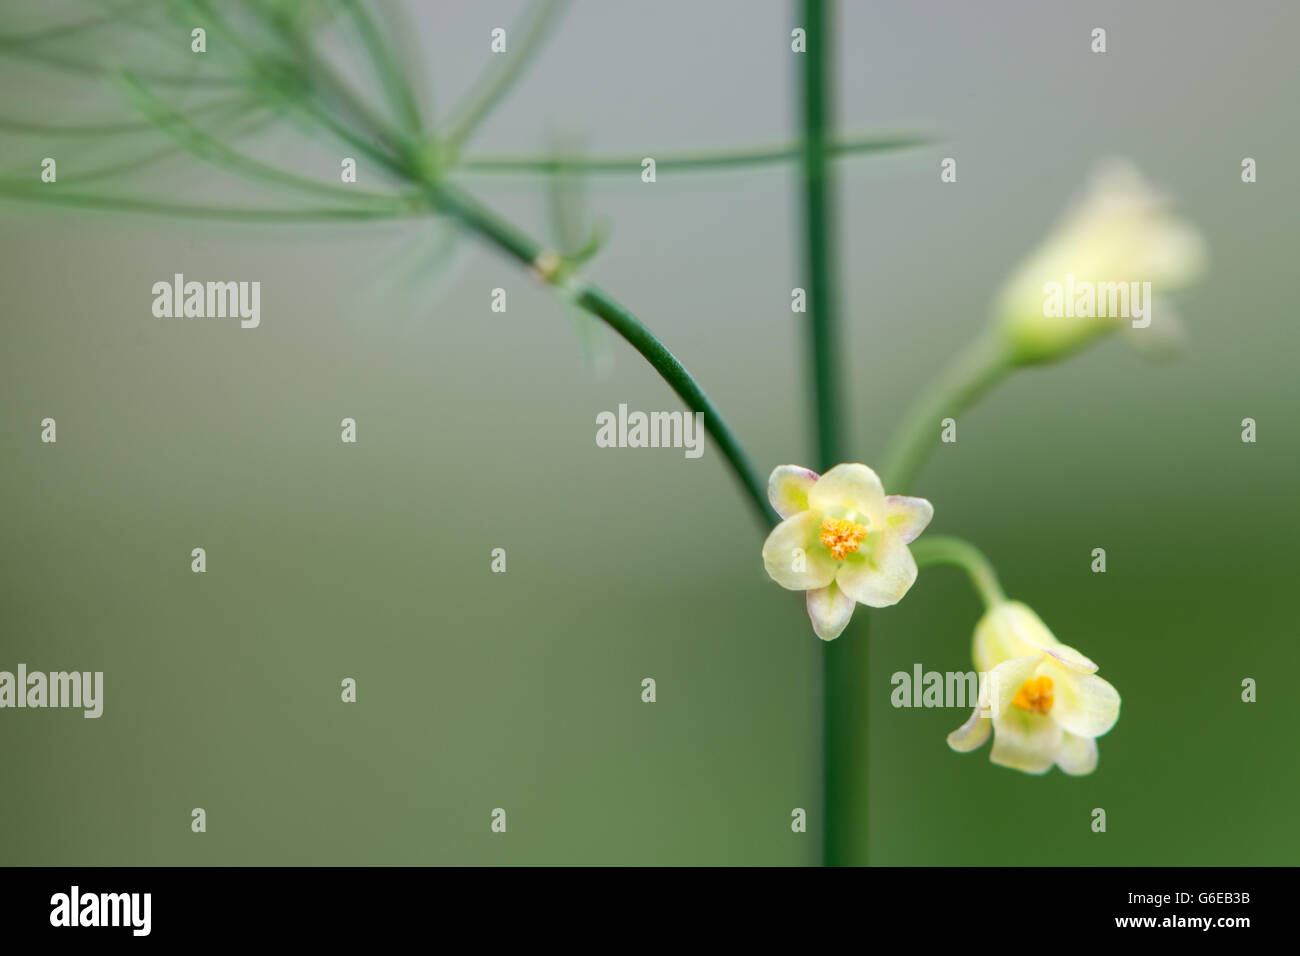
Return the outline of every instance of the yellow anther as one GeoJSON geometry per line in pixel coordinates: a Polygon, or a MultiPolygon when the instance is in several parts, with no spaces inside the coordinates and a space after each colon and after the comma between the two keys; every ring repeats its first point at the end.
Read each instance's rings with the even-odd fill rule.
{"type": "Polygon", "coordinates": [[[1023,710],[1045,716],[1051,709],[1053,704],[1053,680],[1045,675],[1027,680],[1019,689],[1012,701],[1012,705],[1023,710]]]}
{"type": "Polygon", "coordinates": [[[837,560],[843,560],[849,555],[857,552],[863,539],[868,533],[868,527],[846,519],[825,519],[821,526],[820,541],[831,553],[832,557],[837,560]]]}

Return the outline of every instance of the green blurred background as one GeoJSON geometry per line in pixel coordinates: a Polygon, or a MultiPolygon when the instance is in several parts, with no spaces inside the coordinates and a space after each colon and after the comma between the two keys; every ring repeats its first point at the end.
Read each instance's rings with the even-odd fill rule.
{"type": "MultiPolygon", "coordinates": [[[[0,255],[6,317],[0,329],[0,669],[105,671],[104,717],[69,711],[0,710],[0,864],[808,864],[820,860],[820,658],[801,600],[770,583],[758,558],[762,536],[713,445],[698,462],[676,451],[597,449],[593,419],[599,410],[680,408],[658,377],[619,341],[607,376],[585,366],[562,308],[513,264],[467,240],[434,281],[405,282],[431,224],[244,227],[85,214],[4,203],[0,255]],[[150,285],[178,271],[190,278],[262,281],[262,325],[152,317],[150,285]],[[358,421],[359,444],[339,442],[341,418],[358,421]],[[38,441],[43,417],[58,419],[57,445],[38,441]],[[208,573],[190,573],[191,548],[207,548],[208,573]],[[809,810],[809,833],[791,833],[793,807],[809,810]],[[508,550],[508,573],[489,573],[494,547],[508,550]],[[190,832],[191,808],[207,809],[208,833],[190,832]],[[508,833],[489,832],[494,807],[508,810],[508,833]],[[358,703],[339,702],[345,676],[358,680],[358,703]],[[489,311],[492,288],[508,290],[508,312],[489,311]],[[656,678],[658,702],[640,702],[641,678],[656,678]]],[[[927,570],[902,606],[871,614],[870,855],[876,864],[1295,864],[1299,848],[1295,637],[1297,347],[1293,279],[1297,67],[1288,43],[1300,26],[1294,5],[1163,3],[849,3],[839,9],[841,129],[918,128],[942,137],[935,146],[841,164],[839,212],[853,456],[871,464],[912,396],[982,324],[999,281],[1044,234],[1099,157],[1125,155],[1174,192],[1211,247],[1209,279],[1177,302],[1191,333],[1184,360],[1153,366],[1114,340],[1065,365],[1019,375],[961,421],[958,444],[940,447],[913,490],[936,503],[935,531],[969,536],[993,558],[1009,593],[1032,604],[1062,640],[1085,650],[1124,697],[1094,776],[1029,778],[944,745],[966,711],[892,709],[891,672],[967,669],[977,601],[957,571],[927,570]],[[958,183],[938,183],[942,157],[958,158],[958,183]],[[1109,53],[1088,52],[1092,27],[1107,28],[1109,53]],[[1258,159],[1259,183],[1240,183],[1241,157],[1258,159]],[[1107,549],[1109,572],[1090,573],[1092,548],[1107,549]],[[1239,441],[1245,416],[1258,420],[1258,444],[1239,441]],[[1240,702],[1242,678],[1258,680],[1258,703],[1240,702]],[[1092,808],[1107,810],[1107,833],[1090,832],[1092,808]]],[[[803,345],[789,290],[800,283],[797,187],[792,169],[593,180],[591,205],[614,229],[590,274],[640,314],[700,378],[763,469],[810,458],[803,345]]],[[[553,129],[579,131],[594,152],[645,153],[785,140],[795,132],[792,7],[774,2],[579,3],[474,145],[487,153],[539,152],[553,129]]],[[[453,102],[485,64],[489,29],[512,22],[520,4],[420,5],[418,34],[440,106],[453,102]]],[[[72,121],[89,115],[67,77],[3,63],[8,113],[72,121]]],[[[547,226],[540,182],[477,177],[465,184],[535,233],[547,226]]],[[[135,181],[155,194],[198,197],[216,189],[210,170],[179,160],[135,181]]],[[[261,149],[326,180],[338,174],[338,148],[281,146],[276,134],[261,149]]],[[[62,145],[5,135],[4,168],[31,168],[62,145]]],[[[7,3],[16,32],[34,15],[7,3]]]]}

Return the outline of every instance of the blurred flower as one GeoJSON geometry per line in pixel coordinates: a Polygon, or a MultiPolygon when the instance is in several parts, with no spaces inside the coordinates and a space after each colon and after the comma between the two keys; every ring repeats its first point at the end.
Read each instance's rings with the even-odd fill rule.
{"type": "Polygon", "coordinates": [[[1029,364],[1059,359],[1107,333],[1129,326],[1142,350],[1158,354],[1181,340],[1177,318],[1162,305],[1154,310],[1148,296],[1187,285],[1203,272],[1206,255],[1202,238],[1194,228],[1170,215],[1168,198],[1151,187],[1128,161],[1112,160],[1098,167],[1084,193],[1068,210],[1056,229],[1013,275],[1000,293],[996,310],[998,326],[1017,364],[1029,364]],[[1144,316],[1115,315],[1113,307],[1120,296],[1127,302],[1131,293],[1144,293],[1144,316]]]}
{"type": "Polygon", "coordinates": [[[1046,773],[1055,764],[1071,776],[1092,773],[1099,758],[1095,739],[1110,730],[1118,719],[1121,698],[1113,686],[1095,674],[1097,665],[1072,648],[1059,642],[1031,609],[1020,602],[1004,602],[991,608],[977,625],[974,643],[975,664],[981,675],[981,700],[967,722],[948,736],[949,746],[962,753],[979,748],[992,733],[994,741],[990,759],[995,763],[1032,774],[1046,773]]]}
{"type": "Polygon", "coordinates": [[[807,607],[816,634],[825,641],[835,639],[846,626],[857,602],[877,608],[893,605],[905,595],[917,576],[917,567],[906,545],[921,533],[934,515],[932,505],[923,498],[885,495],[878,475],[864,464],[840,464],[819,477],[815,472],[793,465],[778,466],[769,478],[769,500],[783,520],[769,535],[761,551],[768,574],[785,589],[807,591],[807,607]]]}

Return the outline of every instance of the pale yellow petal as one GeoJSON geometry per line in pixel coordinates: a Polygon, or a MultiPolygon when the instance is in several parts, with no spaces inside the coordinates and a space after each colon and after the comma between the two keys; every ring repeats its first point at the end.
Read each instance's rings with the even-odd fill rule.
{"type": "Polygon", "coordinates": [[[806,597],[808,611],[815,632],[819,638],[826,641],[833,640],[841,634],[849,622],[856,603],[833,582],[826,587],[809,590],[806,597]]]}
{"type": "Polygon", "coordinates": [[[878,535],[872,534],[868,540],[869,549],[850,556],[840,566],[836,578],[838,586],[857,602],[873,607],[885,607],[895,605],[907,593],[917,577],[917,566],[908,548],[894,531],[886,530],[878,535]]]}
{"type": "Polygon", "coordinates": [[[1060,643],[1032,609],[1019,601],[1007,601],[993,607],[981,619],[976,628],[974,647],[974,656],[977,669],[988,672],[1005,660],[1041,653],[1052,655],[1065,666],[1084,672],[1091,672],[1097,670],[1097,665],[1072,648],[1060,643]]]}
{"type": "Polygon", "coordinates": [[[1099,666],[1075,649],[1063,644],[1057,643],[1043,648],[1045,653],[1064,668],[1082,674],[1093,674],[1099,666]]]}
{"type": "Polygon", "coordinates": [[[1064,732],[1060,749],[1057,754],[1056,763],[1065,773],[1076,776],[1087,775],[1094,771],[1098,763],[1098,749],[1095,739],[1064,732]]]}
{"type": "Polygon", "coordinates": [[[883,530],[885,519],[885,498],[882,484],[874,471],[864,464],[839,464],[825,473],[813,486],[808,495],[809,505],[813,510],[840,517],[847,511],[866,518],[870,530],[874,532],[883,530]]]}
{"type": "Polygon", "coordinates": [[[797,513],[808,509],[808,493],[819,477],[816,473],[806,468],[794,465],[781,465],[774,469],[769,477],[768,488],[768,497],[772,506],[782,518],[788,518],[797,513]]]}
{"type": "Polygon", "coordinates": [[[958,752],[970,752],[982,746],[987,740],[992,730],[992,721],[990,717],[982,715],[981,708],[977,706],[973,710],[971,715],[963,725],[950,733],[947,737],[947,743],[954,750],[958,752]]]}
{"type": "Polygon", "coordinates": [[[1061,666],[1052,660],[1045,660],[1038,671],[1053,680],[1053,702],[1050,716],[1068,732],[1085,737],[1098,737],[1109,731],[1118,719],[1121,702],[1120,695],[1110,683],[1094,674],[1079,673],[1061,666]]]}
{"type": "Polygon", "coordinates": [[[784,520],[773,529],[763,545],[762,554],[765,567],[770,576],[781,586],[791,590],[806,590],[825,587],[835,580],[837,564],[819,541],[820,515],[810,511],[804,511],[784,520]]]}
{"type": "Polygon", "coordinates": [[[922,533],[931,521],[934,511],[932,504],[924,498],[895,495],[886,497],[886,522],[900,537],[904,543],[909,543],[922,533]]]}
{"type": "Polygon", "coordinates": [[[1050,770],[1055,763],[1061,748],[1064,731],[1050,718],[1011,707],[1003,713],[993,718],[994,738],[990,759],[996,764],[1032,774],[1041,774],[1050,770]]]}

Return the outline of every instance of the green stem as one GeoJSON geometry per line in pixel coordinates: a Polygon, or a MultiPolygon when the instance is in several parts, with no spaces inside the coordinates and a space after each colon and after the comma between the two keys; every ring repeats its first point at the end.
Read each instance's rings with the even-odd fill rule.
{"type": "Polygon", "coordinates": [[[211,135],[155,95],[133,75],[125,73],[121,76],[135,107],[184,148],[200,158],[234,174],[258,183],[279,185],[346,203],[368,203],[378,208],[399,209],[409,208],[412,204],[410,199],[327,183],[251,158],[227,146],[221,138],[211,135]]]}
{"type": "Polygon", "coordinates": [[[391,219],[428,215],[428,209],[385,209],[363,206],[276,208],[240,207],[224,203],[219,205],[183,204],[138,197],[101,195],[66,191],[51,185],[34,185],[25,179],[22,183],[0,178],[0,196],[18,201],[155,215],[228,221],[278,223],[391,219]]]}
{"type": "Polygon", "coordinates": [[[408,133],[418,137],[422,132],[423,120],[414,93],[405,76],[397,66],[389,46],[377,24],[361,0],[343,0],[352,18],[391,105],[408,133]]]}
{"type": "Polygon", "coordinates": [[[11,47],[27,47],[87,31],[114,25],[120,17],[129,16],[154,0],[135,0],[135,2],[104,14],[97,14],[84,19],[43,28],[24,34],[14,34],[0,35],[0,49],[11,47]]]}
{"type": "Polygon", "coordinates": [[[577,305],[606,322],[642,355],[692,411],[702,413],[706,430],[715,441],[746,493],[763,526],[768,529],[773,522],[765,486],[740,443],[712,401],[672,352],[626,308],[604,291],[575,275],[566,274],[562,269],[548,272],[547,259],[552,253],[535,240],[469,196],[444,183],[430,183],[426,186],[431,199],[440,210],[456,217],[468,228],[566,292],[577,305]]]}
{"type": "MultiPolygon", "coordinates": [[[[79,168],[76,156],[59,171],[67,174],[64,179],[83,184],[135,172],[189,151],[184,146],[173,143],[169,143],[163,147],[132,155],[126,158],[100,166],[79,168]]],[[[226,125],[221,135],[233,138],[245,136],[266,126],[274,117],[247,113],[232,115],[220,118],[226,125]]],[[[25,170],[18,168],[0,170],[0,178],[21,178],[25,170]]]]}
{"type": "MultiPolygon", "coordinates": [[[[693,411],[701,414],[706,429],[737,476],[764,528],[774,523],[764,486],[743,448],[711,400],[672,352],[631,313],[610,295],[576,275],[573,265],[467,195],[442,182],[422,162],[418,144],[371,111],[336,71],[281,22],[273,23],[290,44],[314,90],[321,89],[379,142],[370,149],[388,168],[418,185],[423,197],[439,210],[455,216],[463,225],[509,254],[567,294],[574,303],[606,322],[635,348],[693,411]]],[[[294,187],[333,194],[335,189],[251,159],[211,141],[202,131],[150,97],[144,85],[136,81],[133,89],[151,109],[150,117],[200,155],[220,162],[232,171],[294,187]]],[[[509,86],[561,3],[546,0],[514,53],[516,58],[472,105],[457,134],[463,137],[509,86]]],[[[0,191],[19,199],[45,199],[101,208],[116,208],[176,215],[217,215],[212,208],[78,194],[29,190],[9,191],[0,180],[0,191]]],[[[208,0],[192,0],[215,28],[228,38],[254,69],[254,75],[268,91],[278,90],[275,65],[259,56],[219,14],[208,0]]],[[[237,218],[363,218],[404,213],[409,200],[397,196],[389,208],[276,210],[259,217],[248,210],[238,210],[237,218]]],[[[304,107],[308,114],[337,135],[361,143],[362,137],[318,106],[281,90],[284,99],[304,107]]]]}
{"type": "Polygon", "coordinates": [[[945,565],[958,567],[966,571],[985,606],[989,608],[1006,601],[1006,597],[999,583],[993,567],[985,555],[970,543],[954,536],[923,536],[909,546],[918,567],[945,565]]]}
{"type": "MultiPolygon", "coordinates": [[[[808,301],[809,360],[819,469],[824,470],[841,461],[840,389],[836,316],[835,234],[831,148],[834,138],[834,35],[830,5],[823,0],[803,0],[802,12],[808,52],[802,56],[801,93],[803,140],[800,155],[803,184],[805,261],[808,301]]],[[[868,829],[867,688],[868,644],[864,615],[851,632],[825,645],[823,661],[823,860],[826,865],[849,865],[866,863],[868,829]]]]}
{"type": "Polygon", "coordinates": [[[300,70],[285,75],[283,63],[258,53],[224,17],[206,0],[191,0],[203,13],[211,27],[217,30],[245,60],[252,72],[250,82],[256,90],[295,108],[340,140],[356,149],[399,178],[407,175],[410,148],[407,142],[393,133],[384,121],[356,96],[346,84],[316,56],[306,38],[297,35],[285,21],[272,18],[267,24],[290,55],[298,57],[300,70]],[[319,100],[329,94],[368,131],[373,141],[334,116],[319,100]],[[401,155],[396,159],[376,143],[400,147],[401,155]]]}
{"type": "Polygon", "coordinates": [[[955,419],[1003,378],[1012,368],[1010,356],[1001,341],[991,334],[974,341],[918,399],[904,417],[887,444],[881,473],[885,486],[893,493],[908,493],[920,469],[940,440],[942,421],[947,418],[955,419]]]}
{"type": "MultiPolygon", "coordinates": [[[[102,136],[123,135],[156,130],[155,124],[146,120],[99,124],[90,123],[57,125],[47,124],[20,119],[0,117],[0,131],[45,136],[102,136]]],[[[256,100],[247,96],[228,99],[212,100],[189,109],[188,116],[192,117],[214,112],[219,114],[241,111],[254,105],[256,100]]]]}
{"type": "Polygon", "coordinates": [[[447,121],[445,141],[450,153],[454,155],[485,119],[497,103],[511,88],[540,47],[545,35],[554,24],[556,16],[563,8],[567,0],[542,0],[538,5],[526,13],[524,22],[511,27],[507,34],[506,53],[500,54],[500,66],[487,75],[447,121]]]}
{"type": "Polygon", "coordinates": [[[803,58],[803,146],[800,157],[804,186],[805,267],[808,284],[808,316],[811,348],[809,352],[812,395],[815,413],[818,465],[823,470],[839,463],[841,442],[839,415],[841,404],[838,369],[833,206],[833,168],[829,162],[828,142],[833,138],[833,32],[828,23],[830,13],[824,0],[804,0],[804,18],[809,50],[803,58]]]}
{"type": "MultiPolygon", "coordinates": [[[[558,172],[577,172],[593,174],[626,174],[631,171],[639,175],[643,155],[580,157],[545,156],[495,157],[488,156],[468,157],[457,163],[457,170],[475,173],[509,173],[544,174],[558,172]]],[[[721,151],[693,151],[656,156],[656,170],[688,171],[760,166],[786,163],[804,158],[806,151],[802,141],[721,151]]],[[[891,135],[868,134],[825,143],[823,149],[825,155],[834,157],[890,151],[924,144],[927,140],[921,136],[903,133],[891,135]]]]}

